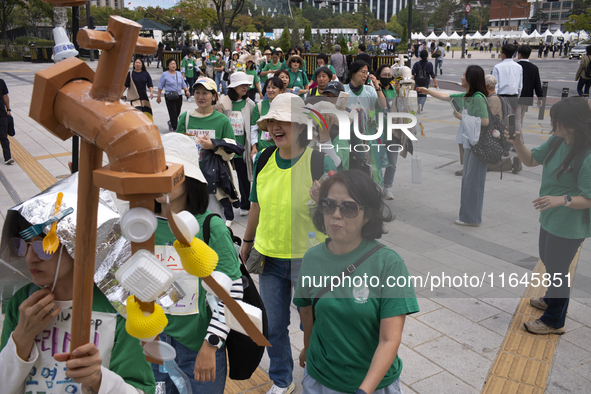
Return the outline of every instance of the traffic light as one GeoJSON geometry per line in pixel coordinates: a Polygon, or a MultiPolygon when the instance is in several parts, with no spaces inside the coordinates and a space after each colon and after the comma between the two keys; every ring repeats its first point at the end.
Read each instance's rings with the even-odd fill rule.
{"type": "Polygon", "coordinates": [[[89,29],[94,29],[95,27],[95,18],[94,16],[90,16],[89,19],[89,29]]]}
{"type": "Polygon", "coordinates": [[[366,23],[365,23],[363,27],[363,31],[364,35],[367,35],[368,33],[368,27],[366,23]]]}

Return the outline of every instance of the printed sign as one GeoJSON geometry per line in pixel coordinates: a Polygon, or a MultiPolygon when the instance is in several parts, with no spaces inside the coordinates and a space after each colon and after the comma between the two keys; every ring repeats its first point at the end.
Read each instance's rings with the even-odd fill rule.
{"type": "Polygon", "coordinates": [[[199,299],[199,285],[198,278],[187,273],[182,266],[179,256],[173,246],[157,246],[155,248],[155,255],[158,260],[172,270],[176,276],[176,281],[186,293],[185,297],[173,305],[164,309],[165,313],[173,315],[189,315],[199,313],[198,303],[199,299]]]}
{"type": "Polygon", "coordinates": [[[215,139],[215,130],[190,129],[186,129],[186,134],[193,138],[196,143],[198,149],[199,155],[199,161],[202,161],[203,154],[201,144],[201,138],[206,137],[207,137],[211,139],[215,139]]]}
{"type": "Polygon", "coordinates": [[[243,119],[241,111],[232,111],[229,116],[229,119],[233,129],[235,136],[243,136],[244,134],[244,119],[243,119]]]}

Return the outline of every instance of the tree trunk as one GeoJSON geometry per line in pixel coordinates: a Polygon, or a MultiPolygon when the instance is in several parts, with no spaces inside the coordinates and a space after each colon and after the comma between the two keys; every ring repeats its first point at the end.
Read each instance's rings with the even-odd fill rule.
{"type": "Polygon", "coordinates": [[[512,29],[510,25],[512,13],[513,1],[511,1],[510,4],[509,16],[508,21],[509,30],[513,30],[512,29]]]}

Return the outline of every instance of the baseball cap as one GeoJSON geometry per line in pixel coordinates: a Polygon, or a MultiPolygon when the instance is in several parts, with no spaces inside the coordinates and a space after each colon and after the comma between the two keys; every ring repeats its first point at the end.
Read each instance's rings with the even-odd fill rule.
{"type": "Polygon", "coordinates": [[[343,84],[337,80],[335,80],[327,83],[324,89],[323,93],[331,93],[337,96],[341,93],[339,92],[344,92],[345,90],[343,84]]]}
{"type": "Polygon", "coordinates": [[[195,89],[195,87],[199,84],[203,85],[206,89],[212,91],[217,92],[217,87],[215,83],[216,82],[211,79],[206,77],[204,77],[197,79],[197,81],[193,84],[192,88],[195,89]]]}

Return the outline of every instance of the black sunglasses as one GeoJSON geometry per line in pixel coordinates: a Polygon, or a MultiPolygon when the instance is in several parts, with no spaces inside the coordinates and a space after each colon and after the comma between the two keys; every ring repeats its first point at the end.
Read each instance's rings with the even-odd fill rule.
{"type": "Polygon", "coordinates": [[[292,60],[292,63],[298,63],[299,65],[300,61],[301,60],[294,59],[296,60],[292,60]]]}
{"type": "Polygon", "coordinates": [[[19,257],[23,257],[26,255],[29,245],[32,245],[34,251],[41,260],[47,260],[52,259],[53,253],[46,253],[43,249],[43,241],[41,240],[30,242],[26,241],[21,238],[13,237],[10,241],[10,246],[12,251],[15,255],[19,257]]]}
{"type": "Polygon", "coordinates": [[[353,218],[357,217],[359,213],[365,207],[359,206],[355,201],[343,201],[339,206],[334,199],[324,198],[320,198],[318,205],[318,209],[321,214],[326,215],[330,215],[334,213],[337,207],[343,216],[349,218],[353,218]]]}

